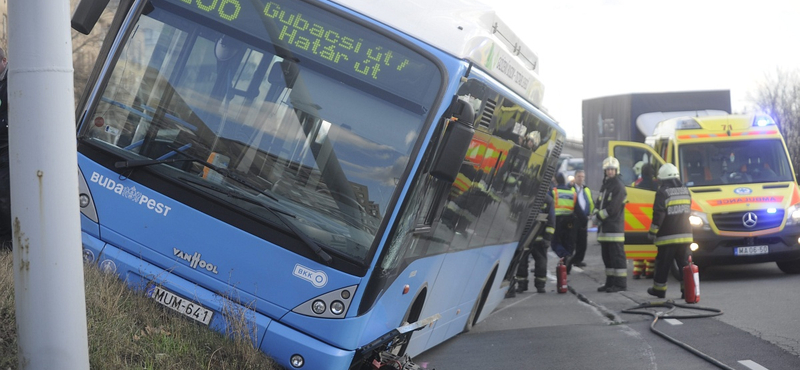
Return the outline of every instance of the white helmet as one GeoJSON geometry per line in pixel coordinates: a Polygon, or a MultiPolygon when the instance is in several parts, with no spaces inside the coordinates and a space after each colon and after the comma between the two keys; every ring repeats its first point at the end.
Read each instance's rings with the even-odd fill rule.
{"type": "Polygon", "coordinates": [[[633,169],[635,173],[637,176],[641,175],[642,168],[645,162],[644,161],[640,161],[635,164],[634,163],[633,169]]]}
{"type": "Polygon", "coordinates": [[[659,180],[675,179],[679,179],[679,171],[677,167],[670,163],[668,163],[661,166],[658,172],[657,176],[659,180]]]}
{"type": "Polygon", "coordinates": [[[603,160],[603,170],[610,169],[614,169],[618,171],[619,171],[620,166],[619,161],[615,158],[611,156],[603,160]]]}

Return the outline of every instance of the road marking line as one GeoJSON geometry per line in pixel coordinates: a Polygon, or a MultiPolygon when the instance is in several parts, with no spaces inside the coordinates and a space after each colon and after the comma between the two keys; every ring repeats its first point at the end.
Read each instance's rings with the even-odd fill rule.
{"type": "Polygon", "coordinates": [[[536,294],[531,295],[520,300],[516,302],[509,304],[509,305],[502,308],[496,310],[492,312],[489,316],[495,315],[496,314],[506,309],[516,305],[525,301],[531,298],[536,295],[538,295],[538,293],[534,293],[536,294]]]}
{"type": "Polygon", "coordinates": [[[737,362],[753,370],[768,370],[768,369],[755,362],[751,360],[742,360],[737,362]]]}
{"type": "Polygon", "coordinates": [[[684,324],[680,321],[676,319],[675,319],[667,318],[669,319],[664,319],[664,321],[674,326],[675,325],[680,325],[684,324]]]}

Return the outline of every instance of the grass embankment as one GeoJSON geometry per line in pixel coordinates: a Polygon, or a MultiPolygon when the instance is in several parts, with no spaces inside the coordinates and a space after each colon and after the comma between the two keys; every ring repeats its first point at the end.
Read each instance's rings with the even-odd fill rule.
{"type": "MultiPolygon", "coordinates": [[[[178,315],[144,296],[143,292],[131,291],[116,275],[103,273],[95,266],[86,264],[84,268],[90,365],[92,370],[111,369],[253,369],[276,370],[281,368],[251,344],[252,326],[246,318],[246,313],[229,310],[224,314],[236,329],[226,336],[178,315]]],[[[0,250],[0,370],[16,369],[18,365],[18,352],[16,336],[12,253],[8,250],[0,250]]]]}

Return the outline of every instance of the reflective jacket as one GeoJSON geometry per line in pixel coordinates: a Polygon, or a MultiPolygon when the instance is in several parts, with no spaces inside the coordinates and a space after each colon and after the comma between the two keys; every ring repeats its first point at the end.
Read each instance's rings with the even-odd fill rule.
{"type": "Polygon", "coordinates": [[[693,242],[692,228],[689,219],[691,212],[691,195],[688,189],[681,184],[678,180],[667,180],[661,185],[656,193],[653,208],[653,215],[652,222],[649,233],[655,237],[654,245],[659,246],[670,244],[688,244],[693,242]]]}
{"type": "Polygon", "coordinates": [[[577,202],[577,196],[575,191],[572,187],[560,186],[552,189],[552,197],[555,204],[555,216],[565,216],[573,214],[575,211],[575,206],[577,202]]]}
{"type": "Polygon", "coordinates": [[[597,217],[601,223],[598,228],[597,238],[598,242],[624,242],[625,238],[624,231],[624,207],[626,202],[627,192],[624,185],[618,176],[611,178],[605,178],[600,190],[600,195],[595,203],[597,207],[597,217]]]}

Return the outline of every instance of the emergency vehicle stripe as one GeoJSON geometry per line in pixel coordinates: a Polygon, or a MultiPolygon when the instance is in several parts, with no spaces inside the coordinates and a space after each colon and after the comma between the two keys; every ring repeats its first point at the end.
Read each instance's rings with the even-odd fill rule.
{"type": "Polygon", "coordinates": [[[660,237],[656,237],[655,245],[659,246],[669,244],[674,244],[689,243],[693,242],[693,233],[685,233],[683,234],[676,234],[660,237]]]}
{"type": "Polygon", "coordinates": [[[642,231],[647,229],[652,221],[652,204],[644,203],[629,203],[625,205],[624,218],[626,231],[642,231]]]}
{"type": "Polygon", "coordinates": [[[703,212],[703,210],[695,200],[692,200],[691,206],[691,210],[702,212],[703,212]]]}
{"type": "Polygon", "coordinates": [[[774,135],[779,132],[776,130],[768,130],[764,131],[754,131],[736,132],[732,132],[729,134],[721,135],[723,134],[714,134],[710,133],[706,134],[697,134],[679,135],[678,138],[682,140],[689,139],[714,138],[719,137],[732,136],[730,137],[743,136],[768,135],[774,135]]]}
{"type": "Polygon", "coordinates": [[[627,259],[654,259],[657,253],[657,248],[653,245],[625,245],[625,251],[627,259]]]}

